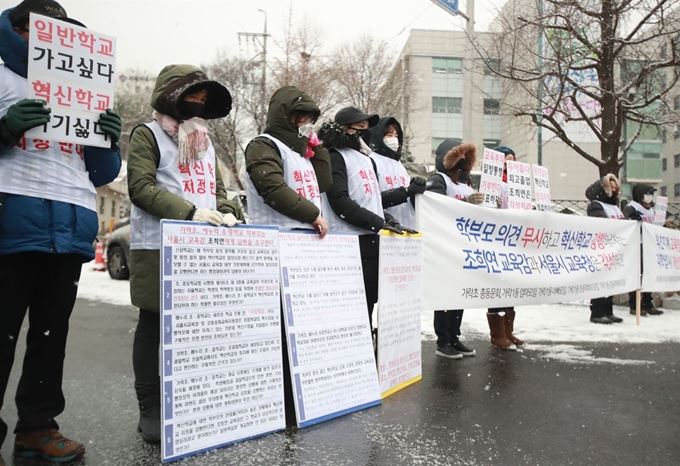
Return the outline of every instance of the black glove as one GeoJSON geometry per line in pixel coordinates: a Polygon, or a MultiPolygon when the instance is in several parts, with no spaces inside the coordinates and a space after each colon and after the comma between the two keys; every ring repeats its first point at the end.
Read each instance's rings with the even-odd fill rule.
{"type": "Polygon", "coordinates": [[[11,139],[3,142],[9,145],[14,144],[19,141],[27,130],[43,125],[50,121],[50,116],[51,110],[47,108],[45,100],[33,99],[24,99],[17,102],[9,107],[7,113],[0,121],[2,128],[3,139],[11,139]]]}
{"type": "Polygon", "coordinates": [[[400,225],[402,230],[406,233],[413,234],[417,234],[420,233],[416,230],[402,226],[400,225]]]}
{"type": "Polygon", "coordinates": [[[319,139],[325,148],[344,147],[343,141],[346,137],[344,133],[344,129],[338,124],[332,121],[324,122],[317,133],[319,139]]]}
{"type": "Polygon", "coordinates": [[[117,143],[120,138],[122,126],[122,121],[119,115],[111,109],[107,109],[105,113],[101,113],[99,119],[99,123],[103,131],[108,134],[113,144],[117,143]]]}
{"type": "Polygon", "coordinates": [[[643,220],[641,214],[636,210],[634,210],[630,215],[629,219],[638,221],[642,221],[643,220]]]}
{"type": "Polygon", "coordinates": [[[423,194],[426,190],[426,182],[425,178],[420,177],[416,176],[411,179],[408,188],[407,186],[407,191],[410,196],[417,194],[423,194]]]}
{"type": "Polygon", "coordinates": [[[393,232],[400,235],[404,233],[404,229],[395,218],[390,216],[386,215],[385,222],[381,229],[384,229],[393,232]]]}

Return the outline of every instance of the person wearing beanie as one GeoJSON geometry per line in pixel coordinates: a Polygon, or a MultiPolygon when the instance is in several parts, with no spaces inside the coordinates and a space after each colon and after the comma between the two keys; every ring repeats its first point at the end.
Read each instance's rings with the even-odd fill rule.
{"type": "MultiPolygon", "coordinates": [[[[487,312],[487,319],[490,331],[490,340],[492,345],[503,350],[516,350],[518,346],[522,346],[526,343],[513,334],[516,314],[514,307],[504,307],[502,308],[489,308],[487,312]]],[[[502,176],[501,195],[499,202],[499,208],[508,208],[507,162],[505,163],[502,176]]],[[[510,147],[504,146],[499,146],[493,149],[505,155],[505,161],[516,161],[516,154],[510,147]]]]}
{"type": "MultiPolygon", "coordinates": [[[[35,13],[83,26],[71,18],[60,4],[51,0],[26,0],[0,13],[0,143],[0,293],[3,298],[3,309],[0,315],[4,336],[0,340],[0,408],[13,364],[20,328],[27,312],[29,323],[26,350],[16,397],[18,421],[15,428],[14,450],[17,457],[41,458],[48,461],[63,462],[75,460],[84,454],[84,445],[63,436],[55,419],[65,410],[65,400],[62,388],[63,371],[69,321],[75,302],[82,264],[94,258],[94,243],[99,227],[96,209],[96,188],[114,180],[122,167],[118,145],[121,129],[121,118],[109,108],[96,121],[111,143],[108,148],[93,147],[26,137],[26,131],[49,123],[51,111],[44,100],[27,98],[29,15],[35,13]]],[[[6,437],[8,427],[0,418],[0,446],[6,437]]]]}
{"type": "Polygon", "coordinates": [[[244,218],[237,201],[228,199],[221,176],[206,120],[226,117],[231,109],[231,95],[224,85],[210,79],[198,68],[191,65],[177,64],[164,67],[158,75],[152,95],[153,121],[135,126],[130,135],[127,167],[129,196],[133,205],[131,214],[130,291],[132,304],[139,308],[139,318],[133,341],[133,355],[134,386],[139,406],[138,430],[145,441],[155,443],[160,441],[160,402],[161,398],[159,370],[160,320],[160,219],[188,220],[232,227],[244,218]]]}
{"type": "MultiPolygon", "coordinates": [[[[470,173],[476,162],[476,146],[472,144],[459,144],[457,139],[446,139],[437,148],[435,154],[435,164],[436,172],[429,177],[427,184],[428,191],[447,196],[458,200],[475,204],[482,204],[485,195],[474,191],[471,185],[470,173]]],[[[434,310],[434,327],[437,338],[435,355],[450,359],[461,359],[465,356],[475,356],[476,351],[463,344],[460,340],[463,309],[453,310],[434,310]]]]}
{"type": "MultiPolygon", "coordinates": [[[[609,173],[593,183],[586,189],[585,194],[586,198],[590,201],[587,207],[587,215],[593,217],[616,219],[622,219],[625,217],[619,207],[620,184],[617,178],[614,174],[609,173]]],[[[590,305],[591,315],[590,319],[591,323],[604,324],[620,323],[624,320],[613,314],[613,296],[590,299],[590,305]]]]}

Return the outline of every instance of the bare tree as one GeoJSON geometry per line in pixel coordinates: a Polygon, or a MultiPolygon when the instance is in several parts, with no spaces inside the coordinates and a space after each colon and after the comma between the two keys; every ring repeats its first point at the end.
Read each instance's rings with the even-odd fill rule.
{"type": "Polygon", "coordinates": [[[485,49],[476,44],[477,50],[492,72],[503,79],[506,94],[515,97],[504,100],[504,104],[513,115],[527,117],[563,141],[580,155],[597,166],[602,174],[609,172],[618,174],[625,154],[641,134],[656,130],[663,125],[678,121],[678,114],[667,104],[665,99],[680,77],[680,23],[677,12],[671,10],[677,3],[670,0],[511,0],[498,18],[498,31],[493,33],[493,46],[485,49]],[[599,157],[589,153],[569,131],[575,124],[585,128],[600,147],[599,157]]]}
{"type": "Polygon", "coordinates": [[[121,116],[122,122],[122,127],[121,136],[119,142],[122,158],[127,159],[127,147],[132,129],[139,124],[147,122],[151,119],[152,109],[150,105],[152,92],[155,81],[155,78],[143,72],[133,70],[123,73],[118,77],[114,110],[121,116]]]}

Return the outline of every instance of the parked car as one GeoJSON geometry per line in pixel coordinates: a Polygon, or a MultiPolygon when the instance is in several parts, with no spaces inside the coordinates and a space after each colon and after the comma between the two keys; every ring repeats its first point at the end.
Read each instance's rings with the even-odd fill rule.
{"type": "Polygon", "coordinates": [[[130,274],[128,265],[129,263],[130,239],[130,222],[127,220],[119,224],[117,228],[110,233],[107,240],[107,248],[106,253],[107,269],[111,278],[118,280],[128,280],[130,274]]]}

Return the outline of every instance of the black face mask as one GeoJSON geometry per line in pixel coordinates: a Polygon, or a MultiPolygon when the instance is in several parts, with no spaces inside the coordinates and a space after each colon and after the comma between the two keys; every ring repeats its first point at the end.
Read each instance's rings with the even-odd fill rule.
{"type": "Polygon", "coordinates": [[[454,169],[459,170],[463,170],[466,163],[466,159],[464,158],[463,158],[459,160],[454,167],[454,169]]]}
{"type": "Polygon", "coordinates": [[[205,110],[205,104],[203,103],[195,102],[181,101],[179,105],[179,109],[183,117],[186,117],[187,119],[195,117],[203,117],[205,110]]]}

